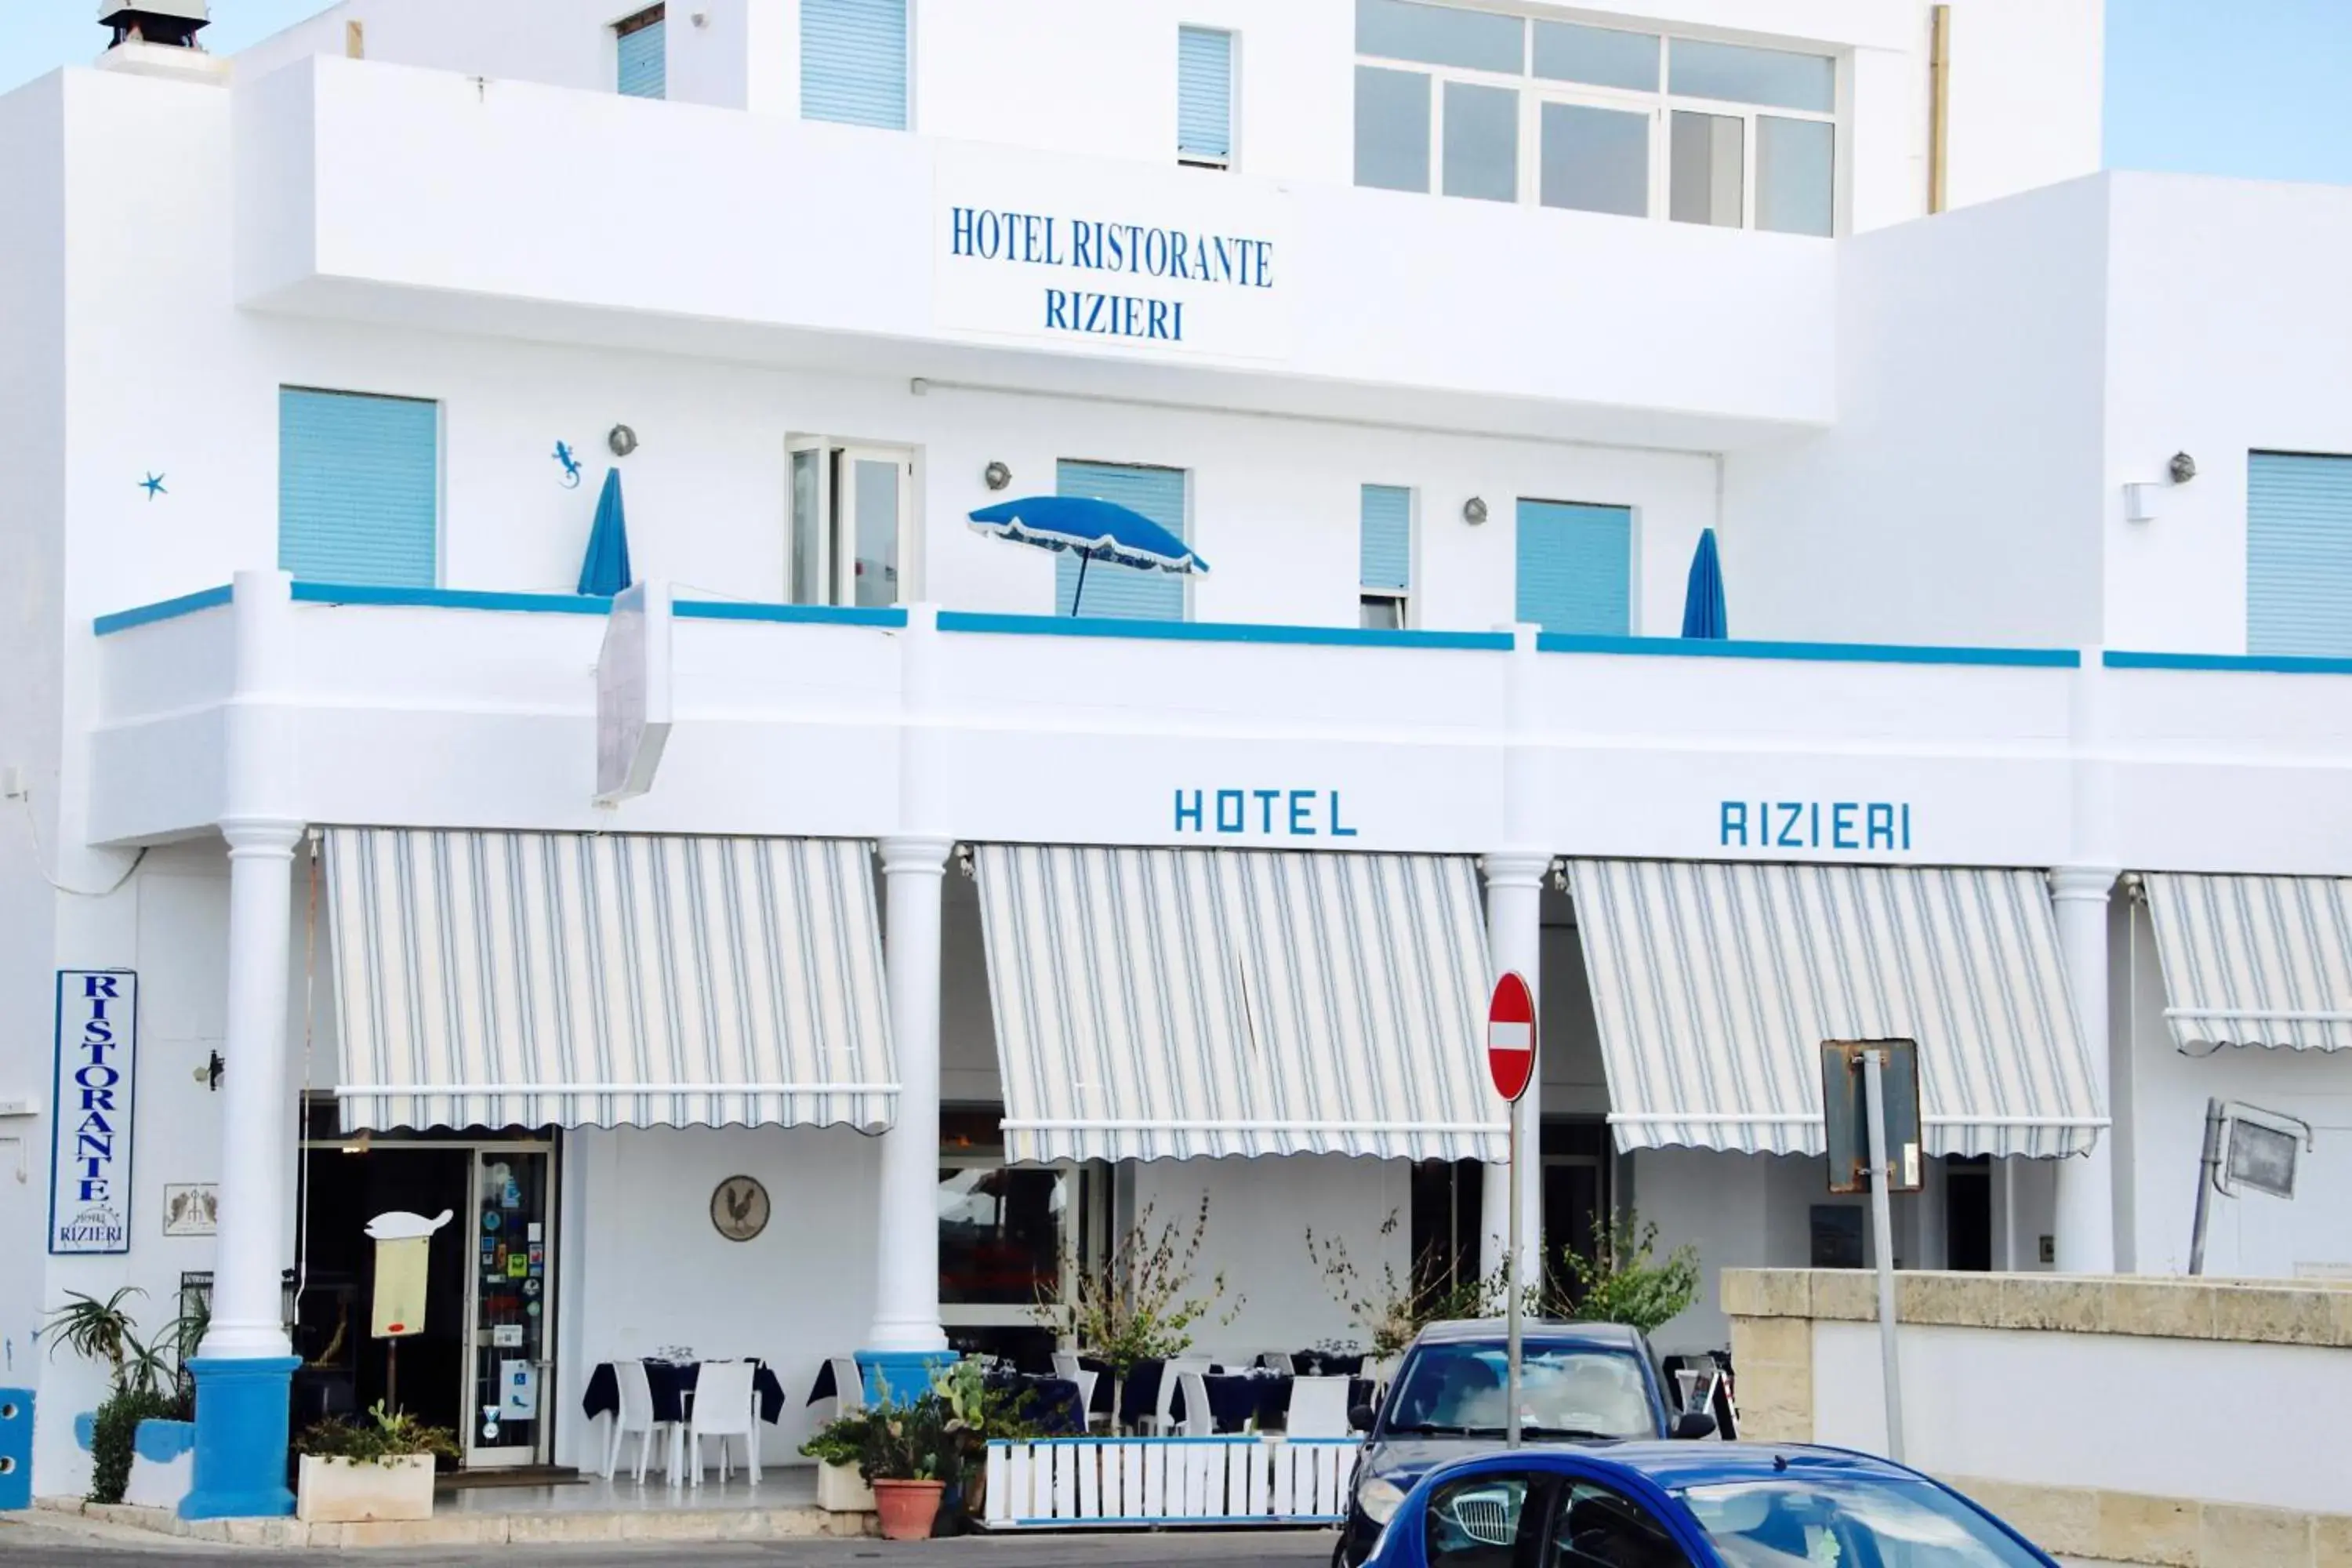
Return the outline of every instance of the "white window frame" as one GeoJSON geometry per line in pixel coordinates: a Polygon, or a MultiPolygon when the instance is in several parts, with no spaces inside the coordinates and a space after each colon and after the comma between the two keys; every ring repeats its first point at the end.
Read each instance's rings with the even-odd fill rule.
{"type": "Polygon", "coordinates": [[[890,604],[900,606],[921,599],[923,574],[919,523],[919,455],[914,447],[828,437],[795,436],[787,441],[785,552],[782,602],[805,602],[834,607],[856,607],[854,551],[840,548],[845,525],[854,532],[856,514],[856,468],[860,461],[894,463],[898,468],[898,588],[890,604]],[[821,521],[817,552],[817,576],[823,591],[814,601],[795,601],[793,578],[801,523],[791,470],[795,455],[805,452],[818,453],[816,513],[821,521]]]}
{"type": "MultiPolygon", "coordinates": [[[[1814,112],[1671,92],[1672,53],[1675,41],[1724,42],[1832,59],[1836,75],[1832,100],[1843,104],[1848,68],[1843,57],[1798,47],[1704,37],[1641,26],[1615,28],[1660,39],[1660,88],[1653,91],[1561,81],[1534,74],[1532,16],[1510,13],[1526,26],[1522,71],[1517,75],[1358,53],[1352,58],[1357,66],[1423,75],[1430,82],[1429,195],[1444,195],[1444,88],[1448,82],[1513,89],[1520,96],[1515,199],[1522,205],[1541,205],[1540,165],[1542,103],[1554,102],[1648,114],[1650,121],[1647,220],[1670,223],[1672,116],[1677,110],[1743,121],[1741,229],[1756,228],[1759,120],[1770,117],[1832,125],[1832,237],[1847,232],[1844,196],[1851,154],[1848,119],[1839,109],[1814,112]]],[[[1440,8],[1470,11],[1485,8],[1426,0],[1440,8]]]]}

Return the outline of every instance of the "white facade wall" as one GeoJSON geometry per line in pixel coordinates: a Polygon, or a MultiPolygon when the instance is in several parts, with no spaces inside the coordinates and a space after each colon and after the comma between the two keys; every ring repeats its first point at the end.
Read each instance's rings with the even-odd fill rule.
{"type": "MultiPolygon", "coordinates": [[[[161,1185],[215,1173],[219,1099],[192,1076],[222,1038],[226,863],[210,832],[227,798],[218,714],[236,671],[222,611],[94,640],[90,619],[276,563],[278,388],[289,384],[433,398],[442,406],[441,587],[562,595],[573,585],[614,423],[644,441],[624,464],[635,567],[712,597],[785,597],[789,437],[819,435],[909,449],[919,522],[908,595],[972,612],[1051,613],[1054,560],[971,533],[991,460],[1037,494],[1063,458],[1183,467],[1206,576],[1188,585],[1194,621],[1354,626],[1360,485],[1415,489],[1414,624],[1483,631],[1514,616],[1514,500],[1608,502],[1634,511],[1634,634],[1672,636],[1700,530],[1718,530],[1740,637],[2092,648],[2084,669],[1543,655],[1513,711],[1502,651],[1082,643],[1088,689],[1039,688],[1034,638],[938,636],[927,776],[899,794],[906,635],[863,628],[680,624],[680,725],[659,790],[616,818],[587,805],[593,617],[289,607],[291,661],[271,690],[299,742],[281,785],[314,821],[875,836],[915,821],[967,837],[1164,843],[1171,789],[1276,782],[1345,790],[1367,847],[1475,855],[1513,833],[1563,854],[1717,858],[1721,799],[1903,799],[1919,812],[1915,863],[2352,872],[2347,706],[2332,678],[2104,671],[2096,646],[2242,652],[2246,448],[2352,449],[2336,350],[2352,332],[2328,260],[2352,248],[2352,205],[2335,193],[2090,174],[2097,162],[2097,5],[1956,0],[1949,215],[1924,224],[1927,6],[1850,0],[1664,0],[1612,14],[1698,33],[1831,49],[1843,61],[1843,241],[1721,232],[1351,188],[1352,8],[1343,0],[1085,5],[1071,0],[917,0],[912,136],[799,123],[794,0],[688,0],[667,24],[672,104],[616,100],[606,10],[352,0],[239,58],[233,89],[70,71],[2,99],[0,377],[22,414],[0,430],[19,609],[1,621],[0,763],[26,769],[37,837],[0,830],[0,1015],[17,1020],[0,1091],[47,1105],[53,968],[121,963],[143,980],[134,1251],[0,1273],[1,1374],[43,1382],[42,1491],[79,1487],[69,1417],[96,1399],[90,1369],[33,1367],[30,1329],[63,1289],[142,1286],[150,1328],[211,1243],[160,1237],[161,1185]],[[1282,303],[1197,355],[974,328],[939,280],[941,194],[1266,224],[1280,236],[1282,303]],[[1238,30],[1238,169],[1219,176],[1172,168],[1176,26],[1238,30]],[[2123,521],[2120,491],[2184,449],[2203,470],[2150,524],[2123,521]],[[961,782],[1040,774],[1089,782],[1055,808],[961,782]],[[558,485],[557,440],[588,459],[580,489],[558,485]],[[339,59],[357,19],[368,60],[339,59]]],[[[872,1313],[876,1146],[851,1134],[734,1131],[567,1138],[558,1458],[588,1458],[577,1400],[594,1362],[672,1342],[777,1360],[791,1409],[765,1452],[793,1458],[816,1359],[856,1348],[872,1313]],[[767,1183],[776,1218],[756,1244],[723,1243],[701,1217],[713,1184],[738,1173],[767,1183]]],[[[2118,1228],[2126,1267],[2179,1268],[2204,1096],[2234,1095],[2318,1123],[2310,1192],[2343,1191],[2348,1087],[2337,1058],[2174,1053],[2147,936],[2119,906],[2114,994],[2118,1228]]],[[[1144,1167],[1128,1196],[1175,1219],[1211,1197],[1209,1252],[1246,1300],[1201,1342],[1236,1354],[1351,1336],[1305,1254],[1305,1230],[1341,1234],[1366,1271],[1404,1264],[1404,1166],[1303,1159],[1144,1167]]],[[[1720,1345],[1719,1269],[1803,1261],[1822,1163],[1666,1150],[1618,1161],[1618,1194],[1706,1259],[1700,1302],[1658,1337],[1670,1352],[1720,1345]]],[[[1545,1110],[1597,1117],[1611,1108],[1570,910],[1550,896],[1542,955],[1545,1110]]],[[[950,869],[942,949],[943,1098],[986,1104],[1000,1094],[976,900],[950,869]]],[[[2216,1210],[2213,1271],[2281,1273],[2352,1262],[2340,1204],[2248,1199],[2216,1210]]],[[[297,872],[293,1075],[331,1086],[334,1028],[297,872]]],[[[1996,1177],[1995,1258],[2034,1268],[2054,1209],[2049,1166],[2019,1163],[1996,1177]]],[[[44,1186],[0,1183],[0,1255],[37,1258],[44,1186]]],[[[1935,1189],[1895,1215],[1905,1261],[1940,1261],[1935,1189]]],[[[47,1119],[0,1120],[0,1163],[18,1132],[45,1170],[47,1119]]]]}
{"type": "MultiPolygon", "coordinates": [[[[921,135],[1163,163],[1172,161],[1176,128],[1175,34],[1180,25],[1225,29],[1236,34],[1236,169],[1259,177],[1345,184],[1352,178],[1354,0],[1287,0],[1277,14],[1247,0],[1147,0],[1109,7],[1072,0],[922,0],[911,5],[909,128],[921,135]]],[[[1836,54],[1847,76],[1842,207],[1853,232],[1918,217],[1927,209],[1929,5],[1918,0],[1629,0],[1601,9],[1578,8],[1571,19],[1836,54]]],[[[1956,207],[2095,172],[2101,157],[2103,0],[1959,0],[1954,6],[1948,197],[1956,207]]],[[[562,0],[528,10],[470,6],[462,0],[344,0],[319,16],[239,53],[239,71],[257,76],[302,55],[345,53],[348,21],[361,22],[367,58],[485,77],[609,91],[614,79],[614,5],[562,0]]],[[[673,100],[790,117],[799,115],[799,0],[684,0],[667,13],[668,94],[673,100]]],[[[1548,2],[1510,8],[1537,16],[1569,14],[1548,2]]]]}

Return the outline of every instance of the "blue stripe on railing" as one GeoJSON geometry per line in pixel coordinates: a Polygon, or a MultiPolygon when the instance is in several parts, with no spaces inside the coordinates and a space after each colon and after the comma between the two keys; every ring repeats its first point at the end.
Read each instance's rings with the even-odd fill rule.
{"type": "Polygon", "coordinates": [[[2053,668],[2079,668],[2083,659],[2078,650],[1727,640],[1598,636],[1544,633],[1537,637],[1541,652],[1707,658],[2053,668]]]}
{"type": "Polygon", "coordinates": [[[193,614],[202,610],[229,605],[233,596],[232,584],[223,584],[166,600],[97,616],[92,623],[94,635],[103,637],[138,626],[193,614]]]}
{"type": "Polygon", "coordinates": [[[551,614],[607,615],[611,607],[610,598],[592,595],[403,587],[296,581],[290,596],[297,602],[349,605],[406,606],[551,614]]]}
{"type": "Polygon", "coordinates": [[[1453,632],[1236,623],[1214,623],[991,614],[941,611],[938,619],[941,631],[1002,635],[1076,637],[1180,641],[1508,651],[1514,644],[1508,633],[1453,632]]]}
{"type": "Polygon", "coordinates": [[[721,601],[674,601],[673,613],[677,618],[794,624],[816,624],[903,628],[908,621],[904,607],[850,607],[721,601]]]}
{"type": "Polygon", "coordinates": [[[2305,674],[2352,674],[2352,658],[2272,655],[2241,656],[2105,650],[2102,661],[2110,668],[2305,674]]]}

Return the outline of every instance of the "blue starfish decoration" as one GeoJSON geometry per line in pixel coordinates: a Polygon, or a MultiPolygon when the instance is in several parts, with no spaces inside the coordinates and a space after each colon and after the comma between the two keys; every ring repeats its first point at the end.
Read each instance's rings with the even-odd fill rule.
{"type": "Polygon", "coordinates": [[[564,469],[564,478],[562,481],[566,488],[577,488],[580,482],[582,467],[566,442],[558,440],[553,456],[564,469]]]}
{"type": "Polygon", "coordinates": [[[163,483],[163,476],[150,471],[141,483],[141,487],[147,490],[151,500],[160,494],[168,493],[163,483]]]}

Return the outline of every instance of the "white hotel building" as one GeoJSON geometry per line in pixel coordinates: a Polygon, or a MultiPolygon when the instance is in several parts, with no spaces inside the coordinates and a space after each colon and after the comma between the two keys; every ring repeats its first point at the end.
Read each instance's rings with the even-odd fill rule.
{"type": "Polygon", "coordinates": [[[152,0],[123,46],[0,98],[0,499],[10,552],[0,845],[0,1383],[38,1387],[37,1491],[87,1484],[73,1427],[101,1378],[31,1338],[63,1293],[136,1285],[149,1331],[211,1279],[194,1512],[281,1509],[282,1412],[381,1396],[360,1225],[383,1209],[443,1210],[426,1335],[403,1348],[402,1402],[466,1430],[469,1465],[586,1462],[582,1393],[596,1363],[669,1346],[769,1359],[793,1398],[767,1453],[789,1459],[820,1361],[1042,1348],[1027,1310],[1063,1251],[1210,1200],[1206,1256],[1246,1299],[1214,1349],[1292,1349],[1355,1332],[1305,1256],[1308,1226],[1370,1261],[1498,1253],[1502,1114],[1484,1088],[1478,1018],[1498,968],[1538,985],[1543,1048],[1527,1201],[1557,1247],[1612,1205],[1701,1247],[1711,1286],[1660,1348],[1720,1346],[1714,1269],[1855,1258],[1860,1200],[1828,1194],[1815,1054],[1822,1038],[1916,1037],[1929,1160],[1894,1238],[1906,1268],[2183,1270],[2210,1096],[2313,1122],[2299,1198],[2216,1200],[2209,1270],[2288,1276],[2352,1264],[2352,191],[2102,174],[2097,0],[687,0],[625,16],[618,1],[351,0],[230,59],[173,44],[201,0],[152,0]],[[605,470],[620,472],[635,572],[670,586],[672,731],[648,794],[593,803],[604,603],[573,592],[605,470]],[[1213,567],[1192,578],[1098,569],[1073,618],[1070,560],[972,531],[974,509],[1056,490],[1123,499],[1183,535],[1213,567]],[[1731,639],[1679,637],[1694,548],[1720,542],[1731,639]],[[711,1217],[730,1177],[765,1192],[765,1228],[735,1241],[711,1217]],[[519,1362],[533,1414],[481,1421],[519,1362]]]}

